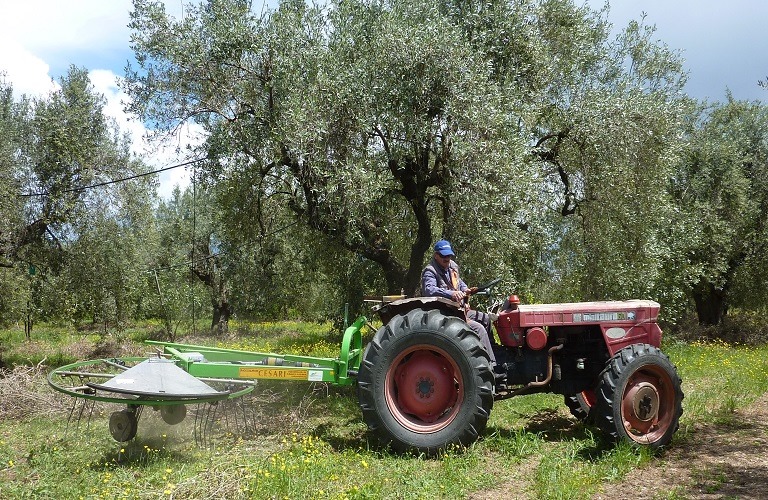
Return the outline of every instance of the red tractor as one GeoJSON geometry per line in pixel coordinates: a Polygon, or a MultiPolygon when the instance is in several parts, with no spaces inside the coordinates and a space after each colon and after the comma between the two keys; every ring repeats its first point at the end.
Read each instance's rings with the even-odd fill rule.
{"type": "MultiPolygon", "coordinates": [[[[478,336],[467,325],[463,306],[446,299],[433,297],[395,298],[374,308],[384,323],[365,350],[358,374],[358,397],[364,420],[379,440],[397,450],[433,453],[452,445],[468,445],[474,442],[485,427],[495,401],[525,394],[544,392],[562,394],[573,416],[597,425],[611,440],[625,440],[657,449],[669,443],[679,425],[683,395],[680,376],[668,357],[660,351],[661,331],[657,323],[659,304],[649,300],[614,301],[531,305],[521,305],[513,295],[492,316],[499,341],[494,347],[496,363],[494,367],[478,336]]],[[[497,280],[479,288],[481,293],[495,285],[497,280]]]]}
{"type": "MultiPolygon", "coordinates": [[[[322,382],[340,385],[357,385],[359,402],[365,422],[382,443],[397,450],[433,453],[454,445],[471,445],[486,426],[494,401],[537,392],[563,393],[566,404],[577,418],[595,423],[610,437],[656,448],[669,444],[682,412],[681,380],[669,358],[660,351],[661,331],[656,322],[660,304],[645,300],[538,305],[520,305],[515,296],[491,309],[499,342],[494,346],[495,364],[477,334],[467,325],[464,306],[443,298],[386,297],[375,309],[384,323],[364,350],[361,335],[368,318],[361,316],[345,330],[338,359],[253,352],[205,346],[149,341],[159,352],[148,357],[98,359],[69,364],[49,372],[48,381],[53,388],[80,400],[128,405],[110,417],[110,432],[118,442],[134,439],[143,407],[158,408],[167,424],[179,423],[186,414],[186,405],[215,402],[237,398],[253,390],[256,379],[322,382]]],[[[498,279],[477,290],[487,295],[498,279]]]]}

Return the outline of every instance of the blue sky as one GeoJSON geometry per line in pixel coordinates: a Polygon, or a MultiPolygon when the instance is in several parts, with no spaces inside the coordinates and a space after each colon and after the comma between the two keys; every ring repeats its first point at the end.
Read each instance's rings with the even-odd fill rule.
{"type": "MultiPolygon", "coordinates": [[[[768,101],[768,91],[759,87],[757,82],[768,75],[768,39],[765,28],[768,23],[768,1],[762,0],[611,0],[609,20],[617,27],[625,27],[631,19],[640,20],[644,12],[646,25],[655,25],[657,38],[673,49],[681,51],[689,77],[686,92],[693,97],[713,101],[724,101],[727,87],[736,99],[768,101]]],[[[587,4],[596,9],[602,8],[605,0],[587,0],[587,4]]]]}
{"type": "MultiPolygon", "coordinates": [[[[130,33],[127,27],[131,0],[0,0],[0,67],[18,94],[42,94],[53,88],[51,81],[61,78],[71,63],[89,69],[94,86],[108,99],[107,113],[114,117],[122,127],[135,137],[135,152],[144,153],[148,147],[140,139],[147,131],[144,125],[124,114],[121,102],[128,98],[117,88],[116,79],[123,75],[126,63],[132,56],[129,46],[130,33]]],[[[671,48],[682,51],[690,76],[686,91],[697,99],[724,100],[727,87],[739,99],[768,101],[768,91],[758,87],[757,82],[768,75],[768,36],[764,33],[768,20],[768,1],[761,0],[612,0],[609,19],[617,29],[646,14],[645,24],[657,25],[656,36],[671,48]]],[[[158,167],[176,163],[175,147],[199,141],[198,131],[191,128],[186,130],[170,145],[151,154],[158,167]]],[[[174,184],[187,185],[188,174],[182,169],[175,169],[161,176],[161,195],[167,196],[174,184]]],[[[169,12],[180,13],[186,0],[164,0],[169,12]]],[[[575,0],[597,9],[604,5],[604,0],[575,0]]]]}

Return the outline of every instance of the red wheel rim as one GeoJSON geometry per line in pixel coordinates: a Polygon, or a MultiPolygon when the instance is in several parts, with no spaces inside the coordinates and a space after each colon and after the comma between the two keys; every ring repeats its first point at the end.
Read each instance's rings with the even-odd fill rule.
{"type": "Polygon", "coordinates": [[[649,365],[638,370],[631,375],[625,387],[621,403],[621,414],[624,427],[629,438],[636,442],[643,444],[651,444],[661,439],[668,430],[674,420],[675,402],[675,391],[670,377],[663,368],[649,365]]]}
{"type": "Polygon", "coordinates": [[[581,394],[584,401],[588,406],[590,408],[592,408],[595,404],[597,400],[596,395],[594,390],[586,390],[588,391],[583,391],[581,394]]]}
{"type": "Polygon", "coordinates": [[[433,433],[445,428],[455,419],[464,397],[464,383],[459,369],[452,357],[441,349],[433,346],[418,345],[409,348],[398,355],[387,371],[385,382],[386,403],[391,413],[400,425],[411,431],[418,433],[433,433]]]}

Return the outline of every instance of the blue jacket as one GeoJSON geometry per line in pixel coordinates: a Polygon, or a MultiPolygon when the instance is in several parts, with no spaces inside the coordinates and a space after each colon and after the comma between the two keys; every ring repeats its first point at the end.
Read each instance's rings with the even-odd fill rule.
{"type": "Polygon", "coordinates": [[[444,268],[433,258],[430,263],[426,266],[422,272],[421,287],[421,296],[437,296],[452,299],[452,291],[456,290],[465,291],[468,287],[458,275],[458,265],[452,260],[448,268],[444,268]],[[455,272],[457,280],[457,288],[453,287],[451,279],[451,272],[455,272]]]}

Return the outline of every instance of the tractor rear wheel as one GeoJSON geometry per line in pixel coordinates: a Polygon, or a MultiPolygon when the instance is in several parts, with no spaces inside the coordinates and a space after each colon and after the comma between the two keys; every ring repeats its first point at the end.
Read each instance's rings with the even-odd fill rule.
{"type": "Polygon", "coordinates": [[[411,451],[432,454],[453,445],[466,446],[474,442],[485,427],[493,404],[493,374],[489,358],[479,338],[464,321],[435,310],[424,311],[416,308],[405,315],[396,316],[379,329],[365,351],[358,377],[358,396],[364,419],[371,431],[384,446],[390,446],[398,451],[411,451]]]}
{"type": "Polygon", "coordinates": [[[669,443],[679,426],[679,419],[682,413],[682,400],[684,396],[681,387],[681,380],[674,365],[659,349],[647,344],[638,344],[628,346],[616,353],[609,361],[601,374],[594,411],[597,425],[610,437],[615,440],[623,439],[636,444],[659,448],[669,443]]]}

